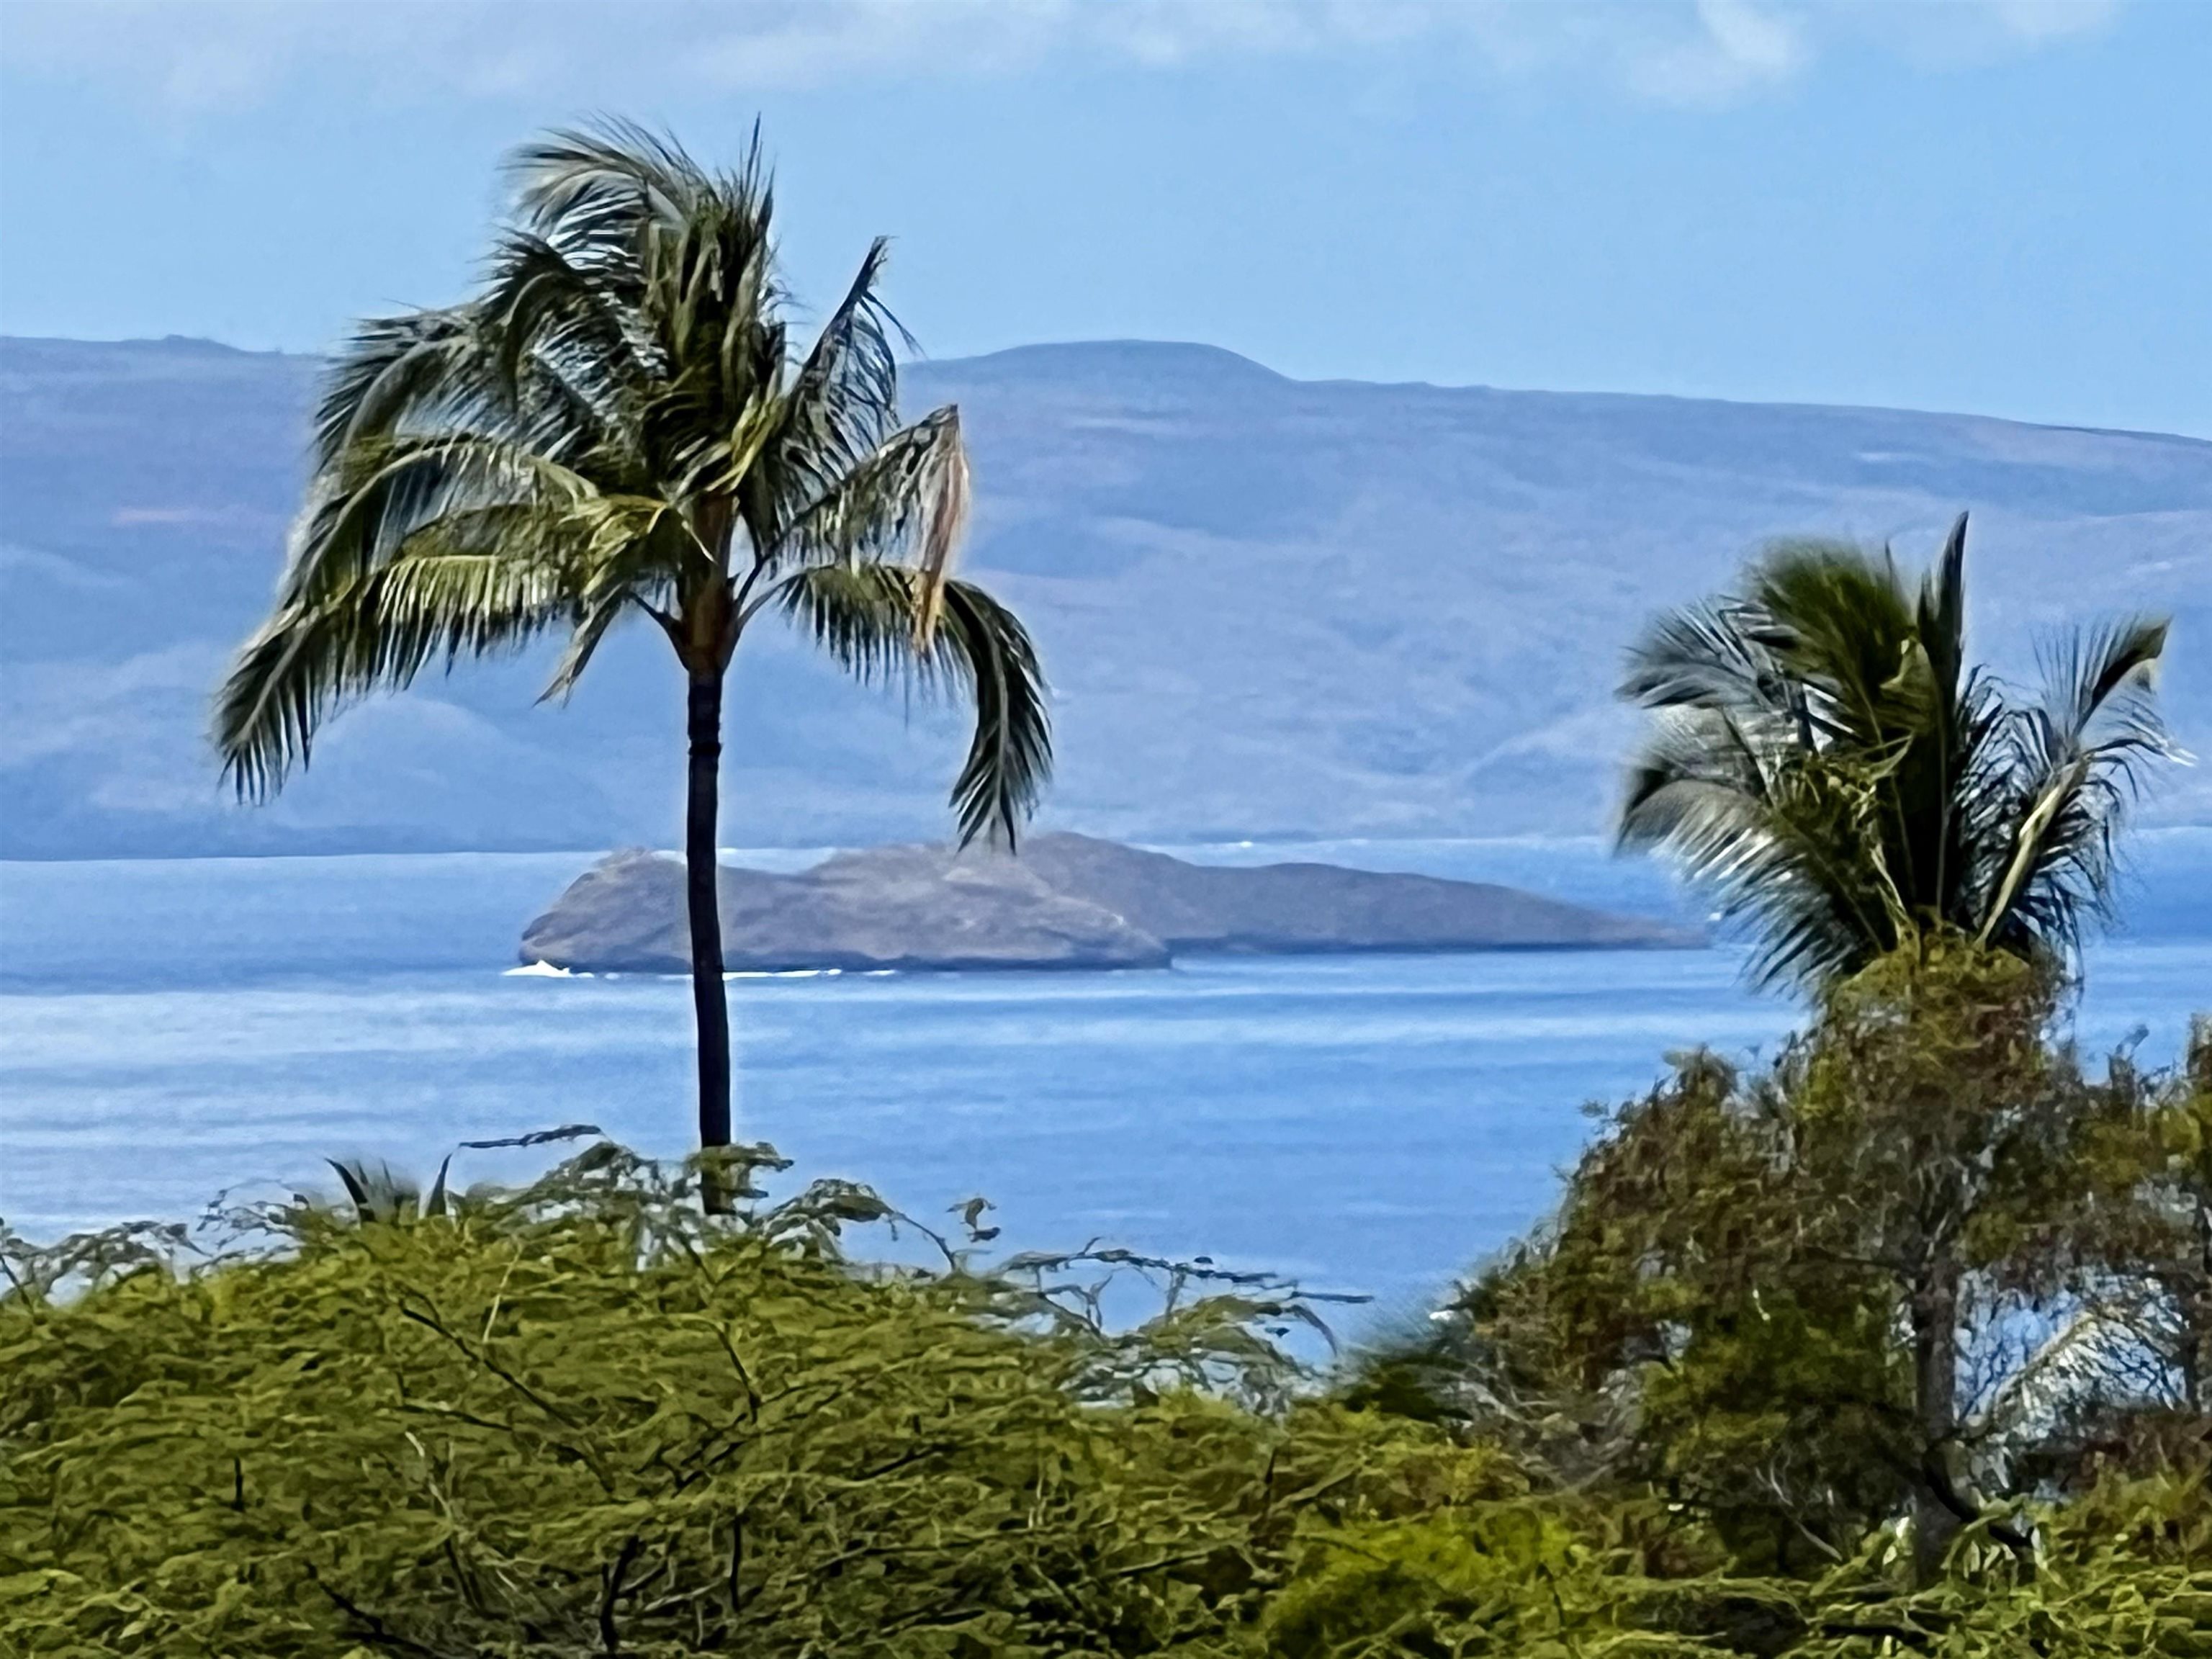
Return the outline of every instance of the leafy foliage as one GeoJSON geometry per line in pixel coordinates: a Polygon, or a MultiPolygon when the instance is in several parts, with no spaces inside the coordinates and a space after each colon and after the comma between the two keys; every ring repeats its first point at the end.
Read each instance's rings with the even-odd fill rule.
{"type": "MultiPolygon", "coordinates": [[[[1259,1281],[1184,1279],[1157,1318],[1115,1334],[1090,1318],[1080,1261],[1028,1256],[985,1273],[950,1246],[938,1271],[857,1268],[837,1249],[852,1224],[892,1218],[872,1194],[835,1182],[723,1223],[698,1214],[696,1184],[602,1144],[526,1191],[352,1212],[296,1206],[258,1218],[288,1248],[228,1256],[189,1272],[147,1254],[22,1266],[0,1322],[9,1386],[0,1424],[0,1600],[11,1650],[64,1654],[517,1653],[1153,1651],[1224,1627],[1297,1516],[1358,1467],[1358,1435],[1316,1412],[1269,1416],[1292,1369],[1255,1328],[1307,1310],[1259,1281]],[[77,1294],[56,1295],[55,1267],[76,1273],[77,1294]]],[[[732,1188],[769,1155],[759,1148],[723,1161],[732,1188]]]]}
{"type": "Polygon", "coordinates": [[[2035,1495],[2080,1491],[2105,1472],[2201,1468],[2212,1459],[2212,1419],[2198,1402],[2203,1235],[2188,1155],[2207,1055],[2203,1024],[2185,1067],[2147,1076],[2120,1054],[2095,1076],[2045,1033],[2054,1012],[2051,983],[2033,963],[1956,939],[1887,957],[1832,989],[1814,1026],[1766,1066],[1742,1069],[1702,1051],[1678,1057],[1674,1078],[1611,1115],[1574,1170],[1555,1216],[1461,1291],[1428,1326],[1363,1357],[1347,1400],[1498,1441],[1555,1486],[1655,1492],[1708,1528],[1734,1569],[1801,1575],[1837,1569],[1906,1514],[1922,1577],[1931,1578],[1962,1527],[2033,1556],[2017,1506],[2035,1495]]]}
{"type": "Polygon", "coordinates": [[[2142,619],[2055,642],[2040,697],[2021,700],[1966,657],[1965,515],[1960,516],[1931,574],[1910,586],[1886,550],[1878,559],[1845,544],[1815,541],[1778,543],[1750,574],[1745,592],[1662,617],[1635,647],[1622,694],[1659,714],[1654,733],[1633,771],[1619,832],[1624,846],[1665,848],[1762,938],[1756,977],[1817,985],[1859,969],[1922,932],[1952,930],[2020,955],[2067,956],[2111,892],[2113,833],[2148,763],[2168,752],[2147,687],[2166,643],[2165,623],[2142,619]]]}
{"type": "Polygon", "coordinates": [[[1887,1659],[1919,1653],[1954,1659],[2022,1659],[2022,1656],[2200,1656],[2212,1651],[2212,1504],[2202,1479],[2172,1478],[2104,1489],[2078,1508],[2045,1516],[2041,1551],[2030,1567],[1982,1532],[1968,1532],[1940,1580],[1919,1591],[1901,1590],[1902,1549],[1894,1536],[1878,1534],[1856,1556],[1810,1582],[1692,1571],[1694,1540],[1671,1532],[1647,1508],[1570,1501],[1490,1505],[1314,1534],[1298,1574],[1267,1609],[1263,1650],[1291,1659],[1416,1659],[1440,1654],[1518,1659],[1683,1659],[1725,1654],[1797,1659],[1887,1659]]]}
{"type": "Polygon", "coordinates": [[[766,611],[788,613],[848,666],[965,692],[978,714],[975,738],[954,794],[963,835],[1014,834],[1048,770],[1048,723],[1036,654],[1018,619],[982,590],[950,574],[966,509],[969,473],[955,409],[898,423],[896,350],[905,337],[878,295],[887,246],[878,240],[809,349],[794,350],[772,235],[773,192],[757,141],[736,170],[711,173],[668,141],[623,122],[546,137],[514,156],[515,213],[496,240],[482,292],[464,305],[366,321],[331,370],[317,416],[315,475],[273,613],[241,650],[216,704],[216,742],[241,793],[266,795],[308,758],[319,726],[346,700],[405,685],[431,664],[517,649],[550,632],[567,640],[547,695],[566,695],[618,623],[643,617],[664,630],[689,675],[718,681],[748,623],[766,611]]]}
{"type": "MultiPolygon", "coordinates": [[[[1200,1659],[1465,1656],[2202,1654],[2212,1601],[2212,1516],[2200,1468],[2100,1483],[2062,1505],[2003,1511],[2036,1538],[2027,1562],[1983,1524],[1966,1528],[1940,1578],[1913,1590],[1899,1532],[1875,1524],[1833,1559],[1747,1568],[1741,1531],[1631,1459],[1567,1480],[1540,1436],[1466,1407],[1413,1414],[1357,1382],[1324,1392],[1272,1340],[1316,1310],[1276,1280],[1101,1252],[982,1260],[980,1204],[954,1243],[841,1182],[766,1203],[751,1177],[781,1164],[766,1148],[736,1148],[672,1171],[602,1143],[524,1190],[446,1192],[435,1206],[402,1180],[354,1180],[337,1207],[298,1203],[233,1215],[227,1243],[194,1263],[181,1229],[124,1229],[43,1249],[0,1242],[11,1285],[0,1316],[0,1646],[28,1655],[386,1656],[1163,1654],[1200,1659]],[[918,1237],[934,1267],[866,1266],[844,1249],[861,1225],[918,1237]],[[1109,1274],[1150,1273],[1162,1293],[1152,1317],[1117,1328],[1101,1317],[1109,1274]],[[745,1207],[711,1218],[698,1205],[703,1161],[745,1207]]],[[[1633,1431],[1682,1447],[1678,1470],[1717,1469],[1729,1442],[1752,1444],[1745,1403],[1709,1386],[1633,1431]]],[[[1739,1091],[1702,1060],[1661,1103],[1689,1126],[1739,1091]]],[[[1561,1290],[1559,1351],[1595,1338],[1594,1282],[1561,1290]]],[[[1675,1368],[1753,1379],[1787,1344],[1706,1355],[1675,1368]]],[[[1572,1207],[1547,1249],[1554,1262],[1586,1250],[1599,1206],[1572,1207]]],[[[1602,1182],[1642,1181],[1616,1152],[1602,1182]]],[[[1838,1433],[1806,1460],[1840,1456],[1838,1433]]]]}
{"type": "MultiPolygon", "coordinates": [[[[1316,1307],[1271,1278],[1098,1249],[986,1261],[982,1200],[963,1206],[957,1244],[841,1182],[770,1205],[752,1181],[773,1152],[713,1147],[676,1172],[602,1143],[520,1193],[420,1189],[388,1170],[335,1165],[349,1202],[246,1213],[238,1242],[189,1267],[180,1230],[126,1228],[38,1251],[1,1236],[0,1638],[33,1655],[809,1656],[1165,1655],[1327,1659],[1617,1656],[2212,1655],[2211,1024],[2172,1075],[2145,1075],[2123,1053],[2096,1078],[2054,1033],[2073,930],[2105,894],[2124,787],[2160,741],[2136,690],[2164,636],[2144,624],[2076,651],[2045,708],[2023,711],[1963,665],[1963,520],[1935,578],[1909,596],[1892,568],[1832,548],[1778,552],[1747,601],[1668,620],[1640,655],[1638,693],[1672,714],[1629,808],[1626,836],[1673,845],[1769,930],[1766,968],[1816,988],[1814,1023],[1764,1067],[1686,1054],[1668,1082],[1608,1116],[1551,1218],[1422,1324],[1318,1376],[1279,1345],[1316,1307]],[[928,1268],[851,1260],[846,1233],[880,1223],[935,1249],[928,1268]],[[1117,1276],[1154,1283],[1158,1310],[1133,1327],[1108,1318],[1117,1276]]],[[[1000,624],[934,563],[853,558],[862,522],[839,507],[787,528],[839,554],[797,562],[762,591],[855,672],[961,672],[1000,624]]],[[[602,222],[672,235],[620,165],[563,149],[524,197],[591,244],[602,222]]],[[[522,236],[501,317],[533,316],[566,282],[522,236]]],[[[733,451],[681,452],[744,507],[772,422],[733,451]]],[[[632,552],[665,531],[659,506],[593,506],[632,552]]],[[[963,813],[992,811],[994,769],[1042,764],[1041,747],[963,776],[963,813]]],[[[656,251],[636,283],[680,322],[698,283],[663,281],[656,251]]],[[[642,453],[684,427],[679,398],[633,430],[642,453]]],[[[858,469],[923,464],[881,433],[858,469]]],[[[1023,722],[976,681],[984,725],[1023,722]]],[[[344,396],[372,412],[386,396],[372,377],[344,396]]]]}

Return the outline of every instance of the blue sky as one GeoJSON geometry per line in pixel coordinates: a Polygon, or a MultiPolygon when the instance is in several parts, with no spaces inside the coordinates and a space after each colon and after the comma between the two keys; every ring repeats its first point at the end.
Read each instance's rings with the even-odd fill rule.
{"type": "Polygon", "coordinates": [[[90,337],[198,333],[252,347],[320,348],[363,310],[448,301],[465,288],[497,202],[496,158],[535,127],[604,109],[665,124],[703,156],[732,154],[757,113],[778,161],[788,268],[802,295],[827,298],[873,233],[896,238],[892,298],[933,356],[1046,340],[1126,337],[1206,340],[1297,375],[1879,404],[2212,434],[2212,2],[1918,3],[1400,3],[1400,0],[771,0],[732,4],[299,0],[263,4],[0,1],[0,330],[90,337]]]}

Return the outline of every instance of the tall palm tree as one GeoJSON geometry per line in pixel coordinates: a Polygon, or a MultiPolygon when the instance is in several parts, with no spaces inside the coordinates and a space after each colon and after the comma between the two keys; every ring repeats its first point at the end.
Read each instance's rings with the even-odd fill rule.
{"type": "Polygon", "coordinates": [[[2041,696],[2025,701],[1966,656],[1965,514],[1954,524],[1932,572],[1910,584],[1889,556],[1819,540],[1777,544],[1753,569],[1743,592],[1662,617],[1635,647],[1622,694],[1659,714],[1655,732],[1634,767],[1618,831],[1623,846],[1663,848],[1718,895],[1723,913],[1764,935],[1753,973],[1762,982],[1829,983],[1929,928],[1946,928],[2022,957],[2070,957],[2085,921],[2108,907],[2114,880],[2113,834],[2148,762],[2169,753],[2148,691],[2167,624],[2141,619],[2065,637],[2048,651],[2041,696]]]}
{"type": "Polygon", "coordinates": [[[544,634],[566,635],[546,697],[565,696],[616,624],[641,616],[665,633],[688,680],[689,767],[685,842],[702,1146],[729,1143],[730,1059],[715,878],[720,735],[726,671],[744,635],[764,614],[788,619],[858,677],[951,688],[973,702],[974,738],[951,793],[963,842],[988,833],[1011,842],[1049,771],[1049,732],[1037,661],[1018,619],[983,591],[950,574],[969,484],[957,409],[898,424],[895,350],[907,337],[878,297],[886,246],[879,240],[803,358],[790,338],[771,234],[772,193],[757,136],[735,172],[709,172],[671,143],[625,123],[549,135],[514,155],[515,210],[495,242],[483,290],[464,305],[365,321],[327,374],[314,431],[315,471],[273,612],[242,647],[216,701],[216,736],[227,774],[243,797],[267,798],[308,755],[321,723],[350,698],[407,686],[428,664],[514,651],[544,634]]]}

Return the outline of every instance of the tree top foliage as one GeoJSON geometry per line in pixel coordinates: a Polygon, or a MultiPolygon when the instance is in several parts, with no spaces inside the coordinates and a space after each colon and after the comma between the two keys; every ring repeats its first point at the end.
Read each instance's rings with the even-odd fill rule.
{"type": "Polygon", "coordinates": [[[2083,926],[2106,914],[2112,888],[2115,832],[2153,763],[2171,756],[2150,690],[2168,634],[2164,620],[2137,617],[2050,641],[2040,691],[2023,695],[1967,657],[1965,514],[1960,515],[1930,571],[1913,582],[1889,555],[1820,539],[1777,542],[1747,574],[1740,591],[1662,616],[1634,646],[1621,695],[1656,713],[1651,735],[1633,768],[1619,825],[1622,845],[1665,849],[1758,939],[1754,978],[1818,987],[1861,969],[1923,933],[1954,932],[2011,953],[2075,963],[2083,926]]]}
{"type": "Polygon", "coordinates": [[[1315,1310],[1276,1280],[1098,1253],[982,1259],[977,1214],[951,1238],[922,1231],[927,1266],[873,1264],[849,1254],[855,1226],[915,1226],[865,1189],[829,1182],[770,1204],[744,1178],[778,1162],[759,1147],[728,1154],[720,1177],[752,1197],[735,1218],[701,1215],[696,1178],[600,1144],[522,1190],[423,1194],[357,1173],[351,1206],[288,1205],[234,1213],[228,1243],[196,1260],[174,1232],[118,1231],[43,1250],[7,1240],[10,1286],[0,1310],[0,1645],[34,1655],[369,1656],[994,1655],[1552,1655],[2187,1653],[2212,1605],[2212,1532],[2200,1476],[2111,1486],[2050,1516],[2032,1570],[1980,1528],[1954,1550],[1953,1575],[1917,1593],[1902,1585],[1897,1534],[1876,1526],[1810,1574],[1752,1565],[1705,1512],[1646,1482],[1567,1476],[1525,1437],[1396,1409],[1350,1377],[1304,1370],[1276,1339],[1315,1310]],[[1099,1278],[1147,1271],[1160,1291],[1150,1318],[1109,1326],[1099,1278]]]}

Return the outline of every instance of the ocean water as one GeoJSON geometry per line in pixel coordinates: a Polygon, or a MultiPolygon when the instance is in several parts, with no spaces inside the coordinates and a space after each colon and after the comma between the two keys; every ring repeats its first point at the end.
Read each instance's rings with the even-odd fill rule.
{"type": "MultiPolygon", "coordinates": [[[[789,1177],[851,1176],[926,1218],[975,1194],[992,1199],[1010,1244],[1073,1246],[1100,1241],[1297,1274],[1310,1285],[1412,1303],[1537,1219],[1591,1126],[1582,1106],[1649,1087],[1673,1051],[1701,1043],[1740,1054],[1770,1050],[1797,1018],[1789,1002],[1745,990],[1736,951],[1191,959],[1164,973],[745,976],[731,981],[741,1136],[772,1141],[797,1164],[789,1177]]],[[[650,975],[556,978],[511,972],[519,930],[592,856],[577,853],[0,865],[0,1217],[33,1237],[131,1217],[191,1218],[221,1189],[243,1197],[329,1188],[325,1156],[371,1156],[425,1176],[455,1144],[585,1121],[645,1150],[680,1153],[690,1137],[690,1016],[685,984],[650,975]]],[[[2136,1039],[2154,1061],[2177,1054],[2191,1011],[2212,1007],[2212,830],[2138,836],[2127,933],[2095,948],[2076,1029],[2093,1048],[2136,1039]]],[[[1507,882],[1581,901],[1679,916],[1685,901],[1650,864],[1611,860],[1593,843],[1524,841],[1175,848],[1221,862],[1299,857],[1507,882]]],[[[512,1178],[543,1164],[541,1153],[462,1153],[455,1179],[512,1178]]],[[[734,854],[791,868],[812,854],[734,854]]]]}

